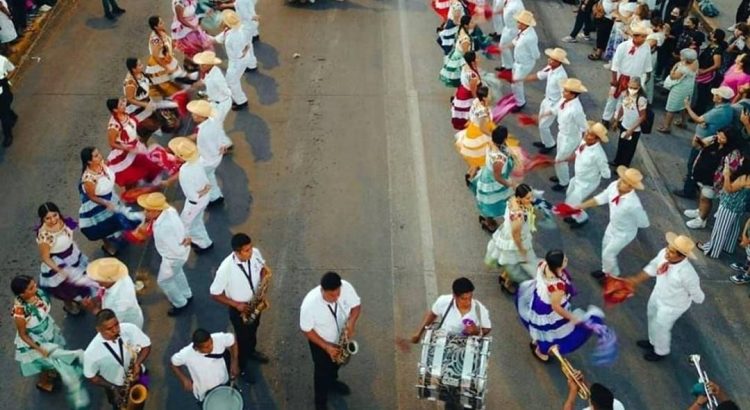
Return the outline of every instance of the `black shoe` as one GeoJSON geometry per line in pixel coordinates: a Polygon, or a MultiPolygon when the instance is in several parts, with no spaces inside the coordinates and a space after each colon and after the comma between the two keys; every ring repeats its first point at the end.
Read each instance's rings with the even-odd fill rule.
{"type": "Polygon", "coordinates": [[[495,67],[495,71],[499,72],[510,71],[512,70],[510,69],[509,69],[502,67],[495,67]]]}
{"type": "Polygon", "coordinates": [[[611,167],[617,167],[618,165],[613,161],[609,161],[608,164],[611,167]]]}
{"type": "Polygon", "coordinates": [[[351,392],[349,386],[342,382],[337,380],[331,386],[331,390],[341,395],[349,395],[351,392]]]}
{"type": "Polygon", "coordinates": [[[577,222],[574,218],[570,217],[566,217],[562,220],[565,222],[569,224],[572,224],[577,222]]]}
{"type": "Polygon", "coordinates": [[[541,142],[533,142],[532,146],[539,148],[545,148],[546,146],[541,142]]]}
{"type": "Polygon", "coordinates": [[[694,196],[690,196],[685,193],[684,190],[673,190],[672,192],[675,196],[687,199],[694,199],[694,196]]]}
{"type": "Polygon", "coordinates": [[[251,371],[242,371],[240,374],[240,378],[242,378],[246,380],[249,384],[254,384],[256,383],[256,379],[254,373],[251,371]]]}
{"type": "Polygon", "coordinates": [[[668,356],[666,355],[659,355],[653,352],[648,352],[643,356],[646,361],[653,362],[657,362],[662,360],[668,356]]]}
{"type": "Polygon", "coordinates": [[[643,349],[645,349],[649,351],[653,351],[654,347],[649,341],[644,339],[645,340],[638,340],[636,343],[637,346],[643,349]]]}
{"type": "Polygon", "coordinates": [[[551,176],[550,178],[549,176],[549,181],[557,184],[559,183],[559,179],[555,176],[551,176]]]}
{"type": "Polygon", "coordinates": [[[516,106],[509,111],[512,113],[517,113],[523,110],[526,105],[526,103],[524,103],[524,104],[520,106],[516,106]]]}
{"type": "Polygon", "coordinates": [[[224,200],[224,198],[223,196],[209,202],[208,207],[211,207],[223,204],[224,200]]]}
{"type": "Polygon", "coordinates": [[[207,252],[213,249],[214,245],[212,242],[208,247],[202,248],[195,244],[191,243],[191,246],[194,250],[196,254],[202,254],[207,252]]]}
{"type": "Polygon", "coordinates": [[[598,270],[590,273],[590,274],[593,278],[598,280],[602,280],[605,278],[605,274],[603,271],[599,270],[598,270]]]}
{"type": "Polygon", "coordinates": [[[253,35],[252,42],[258,42],[260,40],[260,36],[259,35],[255,35],[254,37],[253,35]]]}
{"type": "Polygon", "coordinates": [[[259,363],[261,364],[265,364],[269,363],[269,357],[264,354],[258,351],[254,351],[249,357],[249,359],[259,363]]]}
{"type": "Polygon", "coordinates": [[[245,71],[246,73],[250,73],[258,71],[257,70],[257,66],[254,68],[246,68],[245,71]]]}
{"type": "Polygon", "coordinates": [[[246,102],[242,104],[237,104],[233,103],[231,109],[234,111],[238,111],[246,109],[248,106],[248,102],[246,102]]]}
{"type": "Polygon", "coordinates": [[[538,152],[541,154],[548,154],[554,150],[556,149],[556,145],[555,145],[551,147],[544,147],[539,149],[538,152]]]}
{"type": "Polygon", "coordinates": [[[611,122],[606,120],[601,119],[603,120],[601,120],[602,125],[603,125],[608,129],[610,128],[611,124],[611,122]]]}
{"type": "Polygon", "coordinates": [[[552,190],[557,192],[561,192],[566,190],[568,186],[564,186],[558,183],[557,183],[551,187],[552,190]]]}
{"type": "Polygon", "coordinates": [[[170,307],[171,308],[167,311],[167,315],[171,317],[174,317],[180,314],[187,306],[187,304],[184,306],[179,308],[174,306],[170,307]]]}
{"type": "Polygon", "coordinates": [[[4,139],[3,140],[2,146],[6,148],[11,146],[13,142],[13,136],[11,135],[6,135],[4,139]]]}
{"type": "Polygon", "coordinates": [[[116,18],[113,14],[109,13],[105,13],[105,18],[111,21],[115,21],[116,19],[116,18]]]}
{"type": "Polygon", "coordinates": [[[570,224],[570,228],[573,229],[579,229],[586,225],[588,222],[588,220],[584,220],[583,222],[579,222],[575,221],[571,223],[570,224]]]}
{"type": "Polygon", "coordinates": [[[125,13],[126,11],[127,10],[120,8],[116,8],[118,9],[114,9],[113,12],[114,15],[120,15],[125,13]]]}

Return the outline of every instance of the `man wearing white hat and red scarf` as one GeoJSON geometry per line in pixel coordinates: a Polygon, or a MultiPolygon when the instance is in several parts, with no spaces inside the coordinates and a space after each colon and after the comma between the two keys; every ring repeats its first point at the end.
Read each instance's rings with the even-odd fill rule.
{"type": "Polygon", "coordinates": [[[641,83],[645,85],[652,70],[651,49],[645,38],[652,32],[643,22],[631,26],[632,35],[631,39],[624,41],[618,45],[611,62],[611,77],[609,91],[606,104],[602,116],[602,121],[608,128],[620,102],[622,94],[627,91],[629,79],[637,77],[641,79],[641,83]]]}
{"type": "Polygon", "coordinates": [[[694,253],[695,243],[687,236],[666,232],[667,247],[659,251],[655,258],[650,261],[639,274],[625,279],[634,287],[652,278],[656,278],[656,283],[649,299],[647,307],[648,329],[648,340],[638,340],[637,345],[647,351],[643,358],[648,361],[658,361],[670,354],[671,330],[675,322],[688,310],[692,303],[702,304],[706,296],[700,286],[700,279],[688,258],[693,259],[697,258],[694,253]]]}
{"type": "Polygon", "coordinates": [[[602,269],[591,273],[593,277],[600,280],[604,278],[605,273],[614,276],[620,276],[620,271],[617,259],[619,254],[636,236],[639,228],[645,228],[650,225],[648,217],[635,191],[644,189],[642,173],[634,168],[628,168],[621,166],[617,168],[618,180],[613,182],[602,192],[581,204],[578,208],[585,209],[606,204],[609,205],[610,219],[605,231],[602,242],[602,269]]]}
{"type": "Polygon", "coordinates": [[[185,202],[180,217],[191,239],[191,245],[196,249],[196,253],[201,253],[213,248],[213,243],[207,232],[204,221],[204,214],[209,202],[210,183],[204,167],[200,163],[200,156],[196,144],[187,137],[175,137],[169,141],[168,145],[170,149],[183,163],[180,167],[178,176],[179,182],[185,198],[185,202]]]}
{"type": "MultiPolygon", "coordinates": [[[[223,123],[232,106],[232,95],[224,75],[218,65],[222,63],[221,59],[217,58],[213,51],[204,51],[193,56],[193,62],[199,65],[199,74],[200,82],[195,83],[194,87],[205,86],[205,94],[216,112],[218,120],[223,123]]],[[[233,142],[227,137],[224,144],[231,148],[233,142]]]]}
{"type": "Polygon", "coordinates": [[[144,321],[143,313],[137,299],[135,285],[129,274],[127,266],[116,258],[111,257],[97,259],[88,264],[86,272],[87,277],[100,285],[100,289],[95,298],[87,298],[82,304],[95,315],[102,309],[111,309],[116,315],[121,323],[130,323],[142,330],[144,321]]]}
{"type": "Polygon", "coordinates": [[[204,100],[197,100],[189,102],[186,109],[191,113],[193,119],[197,125],[197,132],[189,137],[196,142],[200,156],[200,161],[204,168],[211,187],[209,194],[209,205],[214,205],[223,202],[223,195],[217,181],[215,173],[229,147],[224,143],[228,138],[224,129],[223,122],[223,118],[214,110],[209,102],[204,100]]]}
{"type": "Polygon", "coordinates": [[[500,0],[503,4],[499,8],[501,11],[503,19],[503,27],[499,43],[499,47],[501,50],[501,61],[502,69],[507,70],[512,69],[514,61],[513,51],[510,49],[512,42],[517,35],[518,31],[517,23],[514,17],[526,8],[521,0],[500,0]]]}
{"type": "Polygon", "coordinates": [[[242,88],[241,80],[245,70],[253,70],[257,68],[257,61],[255,57],[251,39],[243,28],[241,20],[237,13],[232,10],[224,10],[222,13],[222,21],[228,27],[224,31],[215,37],[215,41],[224,44],[228,60],[228,65],[226,75],[226,81],[232,93],[232,97],[233,101],[232,110],[238,111],[247,108],[248,102],[247,98],[242,88]]]}
{"type": "Polygon", "coordinates": [[[548,57],[548,63],[546,67],[534,74],[529,75],[523,80],[527,82],[542,80],[546,81],[545,92],[545,96],[540,105],[539,112],[538,128],[540,133],[541,142],[533,142],[534,146],[549,152],[555,147],[555,140],[550,129],[556,117],[552,109],[558,104],[562,97],[562,89],[561,82],[569,77],[568,76],[563,64],[569,64],[566,51],[561,48],[555,48],[553,49],[546,49],[545,53],[548,57]],[[553,114],[545,116],[543,114],[549,111],[553,114]]]}
{"type": "MultiPolygon", "coordinates": [[[[588,126],[586,116],[580,101],[579,95],[588,91],[580,80],[573,78],[568,78],[560,82],[563,93],[559,103],[540,116],[540,121],[548,116],[555,116],[558,124],[557,147],[554,166],[556,175],[549,178],[554,183],[553,190],[562,191],[568,186],[570,180],[569,167],[567,161],[579,146],[583,135],[588,126]]],[[[540,148],[541,153],[548,153],[552,148],[540,148]]]]}
{"type": "MultiPolygon", "coordinates": [[[[540,56],[538,44],[538,37],[534,28],[536,25],[536,21],[532,13],[527,10],[523,10],[515,16],[518,32],[509,47],[512,47],[513,55],[512,78],[511,89],[516,101],[516,107],[514,111],[522,109],[526,104],[524,85],[524,80],[531,72],[540,56]]],[[[511,51],[506,49],[503,54],[511,51]]]]}
{"type": "MultiPolygon", "coordinates": [[[[570,181],[566,193],[565,203],[572,206],[577,206],[597,188],[602,178],[609,179],[611,175],[606,154],[601,144],[609,142],[607,130],[602,124],[589,121],[583,140],[573,154],[575,175],[570,181]]],[[[565,222],[570,223],[572,228],[578,228],[584,225],[589,218],[584,210],[565,219],[565,222]]]]}

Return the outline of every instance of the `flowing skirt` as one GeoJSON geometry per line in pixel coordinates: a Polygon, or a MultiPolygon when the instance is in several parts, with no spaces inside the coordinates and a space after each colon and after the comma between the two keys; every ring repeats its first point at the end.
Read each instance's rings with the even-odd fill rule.
{"type": "Polygon", "coordinates": [[[184,53],[187,58],[192,59],[194,55],[200,52],[208,50],[214,51],[213,43],[207,33],[201,29],[191,32],[182,38],[175,41],[175,47],[184,53]]]}
{"type": "Polygon", "coordinates": [[[489,218],[495,218],[503,216],[505,213],[507,201],[513,193],[511,189],[497,182],[494,176],[494,172],[491,166],[485,165],[480,170],[476,177],[472,181],[471,188],[474,193],[477,208],[481,216],[489,218]]]}
{"type": "Polygon", "coordinates": [[[485,157],[488,149],[492,141],[490,136],[483,133],[476,124],[470,122],[466,129],[458,132],[455,136],[456,140],[455,145],[461,155],[470,168],[479,168],[483,166],[485,162],[485,157]]]}
{"type": "Polygon", "coordinates": [[[465,62],[462,52],[455,48],[449,55],[444,57],[444,63],[440,71],[440,79],[446,86],[456,88],[460,85],[460,78],[461,68],[465,62]]]}
{"type": "MultiPolygon", "coordinates": [[[[80,185],[79,190],[81,196],[82,204],[79,209],[79,222],[81,231],[89,240],[94,241],[105,239],[115,239],[119,237],[122,227],[116,215],[105,207],[89,199],[80,185]]],[[[119,205],[120,201],[116,194],[112,192],[99,197],[105,200],[119,205]]]]}
{"type": "MultiPolygon", "coordinates": [[[[16,334],[15,341],[15,360],[19,362],[22,375],[26,377],[34,375],[47,370],[53,370],[54,366],[37,351],[33,349],[16,334]]],[[[56,324],[52,316],[48,315],[40,324],[32,328],[27,328],[27,333],[38,345],[50,343],[62,347],[66,344],[60,329],[56,324]]]]}
{"type": "Polygon", "coordinates": [[[473,99],[474,98],[470,90],[461,85],[460,84],[451,103],[451,109],[452,125],[455,130],[463,130],[466,126],[469,117],[469,113],[473,99]]]}

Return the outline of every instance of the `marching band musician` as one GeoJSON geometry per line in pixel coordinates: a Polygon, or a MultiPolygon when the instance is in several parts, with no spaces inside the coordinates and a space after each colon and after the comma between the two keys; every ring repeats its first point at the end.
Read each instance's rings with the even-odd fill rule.
{"type": "Polygon", "coordinates": [[[411,338],[411,342],[416,344],[420,342],[426,327],[438,321],[437,329],[444,329],[451,334],[459,334],[479,336],[487,335],[491,330],[491,323],[489,313],[485,306],[477,300],[473,299],[474,284],[467,278],[463,277],[454,280],[452,286],[452,294],[441,295],[436,300],[431,308],[426,314],[418,330],[411,338]]]}
{"type": "MultiPolygon", "coordinates": [[[[589,388],[590,395],[588,401],[589,406],[582,410],[625,410],[624,406],[619,400],[615,399],[613,393],[606,387],[598,383],[594,383],[589,388]]],[[[563,410],[573,410],[578,396],[579,387],[575,380],[568,378],[568,385],[569,391],[565,402],[563,406],[563,410]]],[[[585,382],[580,372],[576,375],[579,381],[585,382]]]]}
{"type": "Polygon", "coordinates": [[[149,357],[151,342],[149,337],[136,326],[129,323],[120,323],[114,312],[109,309],[103,309],[96,316],[96,326],[97,334],[92,340],[84,352],[83,361],[83,374],[91,382],[104,388],[109,402],[112,404],[114,410],[121,410],[117,402],[123,399],[123,394],[128,394],[120,389],[126,382],[126,373],[130,370],[133,359],[132,374],[133,380],[137,380],[146,371],[143,362],[149,357]],[[141,348],[136,356],[136,347],[141,348]]]}
{"type": "MultiPolygon", "coordinates": [[[[233,252],[224,259],[217,270],[215,277],[210,287],[210,293],[213,300],[229,307],[229,318],[234,330],[237,340],[239,354],[238,361],[240,369],[244,371],[248,360],[250,359],[262,364],[268,363],[269,359],[266,355],[256,350],[257,340],[257,334],[261,314],[252,322],[245,322],[242,316],[250,314],[248,303],[255,297],[264,276],[269,273],[260,250],[254,247],[251,238],[242,232],[232,236],[231,243],[233,252]]],[[[254,382],[253,377],[247,372],[250,382],[254,382]]]]}
{"type": "Polygon", "coordinates": [[[341,348],[338,343],[342,331],[347,332],[349,339],[354,337],[356,324],[361,312],[360,298],[351,284],[340,277],[337,273],[329,271],[323,275],[318,286],[309,291],[303,300],[300,310],[300,328],[308,340],[314,365],[314,384],[315,406],[316,410],[326,410],[328,391],[332,390],[347,396],[351,391],[346,384],[338,380],[338,372],[340,365],[332,360],[341,353],[341,348]]]}
{"type": "Polygon", "coordinates": [[[692,303],[702,304],[706,297],[700,286],[700,279],[688,258],[695,259],[694,249],[696,244],[687,236],[666,232],[667,247],[663,248],[643,269],[638,275],[624,279],[635,286],[655,277],[656,283],[648,302],[647,308],[648,330],[648,340],[638,340],[637,345],[648,352],[643,356],[645,360],[655,362],[663,359],[670,353],[671,329],[679,317],[688,310],[692,303]]]}
{"type": "Polygon", "coordinates": [[[185,202],[180,217],[194,246],[203,251],[213,248],[213,243],[206,229],[204,218],[205,209],[208,205],[211,186],[204,168],[199,160],[200,155],[196,144],[187,137],[175,137],[169,141],[168,145],[171,151],[183,162],[178,171],[178,179],[185,198],[185,202]]]}
{"type": "Polygon", "coordinates": [[[121,323],[130,323],[142,329],[144,321],[143,313],[137,299],[135,286],[129,274],[127,266],[115,257],[105,257],[91,262],[87,267],[86,276],[100,285],[100,289],[95,298],[87,298],[82,304],[95,315],[102,309],[110,309],[115,313],[121,323]]]}
{"type": "Polygon", "coordinates": [[[192,336],[192,343],[171,356],[171,368],[182,384],[185,390],[193,393],[199,403],[202,403],[208,393],[216,387],[229,384],[230,375],[227,371],[227,365],[225,358],[228,351],[230,357],[229,364],[232,380],[239,375],[238,350],[234,335],[220,332],[210,333],[203,329],[197,329],[192,336]],[[189,379],[180,368],[182,366],[187,367],[190,377],[189,379]]]}
{"type": "MultiPolygon", "coordinates": [[[[715,408],[715,410],[740,410],[740,407],[733,401],[728,398],[724,390],[720,386],[713,382],[708,382],[708,387],[711,394],[715,397],[719,404],[715,408]]],[[[708,401],[706,394],[699,394],[695,400],[687,410],[702,410],[708,401]]]]}
{"type": "Polygon", "coordinates": [[[247,108],[248,104],[248,100],[242,88],[241,80],[245,70],[255,70],[257,67],[257,60],[254,54],[252,39],[247,36],[240,18],[234,10],[224,10],[222,13],[222,21],[227,28],[215,37],[215,41],[225,45],[225,49],[228,59],[228,65],[226,75],[226,80],[232,94],[233,103],[232,110],[239,111],[247,108]]]}

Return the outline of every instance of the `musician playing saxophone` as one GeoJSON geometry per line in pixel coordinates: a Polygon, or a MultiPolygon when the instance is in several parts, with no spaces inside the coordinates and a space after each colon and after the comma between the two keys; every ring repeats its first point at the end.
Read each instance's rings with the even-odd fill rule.
{"type": "Polygon", "coordinates": [[[136,381],[145,369],[143,363],[149,355],[151,342],[148,336],[141,331],[137,326],[129,323],[120,323],[112,309],[103,309],[96,314],[96,326],[97,334],[92,340],[84,352],[83,365],[84,376],[91,382],[104,388],[109,402],[115,410],[120,410],[118,403],[123,401],[128,393],[122,387],[126,382],[126,376],[132,364],[132,379],[136,381]]]}
{"type": "Polygon", "coordinates": [[[308,340],[314,365],[314,382],[315,404],[316,410],[326,410],[328,390],[333,390],[343,395],[349,394],[351,389],[345,384],[337,380],[340,365],[333,360],[342,353],[338,343],[342,331],[347,332],[349,339],[353,340],[356,324],[361,312],[360,299],[353,286],[334,272],[327,272],[321,278],[320,285],[311,290],[305,297],[302,303],[300,311],[300,328],[308,340]]]}

